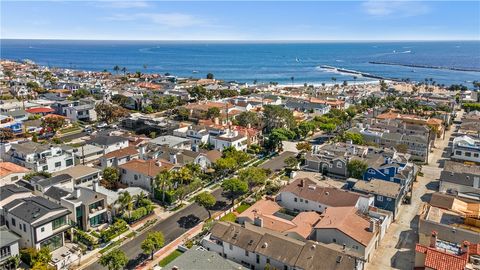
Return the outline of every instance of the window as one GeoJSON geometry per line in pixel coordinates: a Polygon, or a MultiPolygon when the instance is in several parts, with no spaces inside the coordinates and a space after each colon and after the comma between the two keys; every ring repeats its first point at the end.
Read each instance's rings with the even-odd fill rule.
{"type": "Polygon", "coordinates": [[[336,238],[333,238],[332,241],[334,243],[336,243],[336,238]]]}
{"type": "Polygon", "coordinates": [[[13,217],[11,220],[12,226],[16,226],[16,221],[13,217]]]}
{"type": "Polygon", "coordinates": [[[473,156],[477,158],[479,157],[479,154],[478,153],[474,153],[473,156]]]}
{"type": "Polygon", "coordinates": [[[61,162],[56,162],[55,165],[56,168],[61,167],[61,162]]]}
{"type": "Polygon", "coordinates": [[[337,168],[342,168],[342,163],[341,162],[337,162],[337,165],[336,163],[337,168]]]}
{"type": "Polygon", "coordinates": [[[48,165],[46,165],[42,167],[43,172],[44,171],[48,171],[48,165]]]}
{"type": "Polygon", "coordinates": [[[72,166],[73,164],[73,159],[70,159],[66,160],[66,166],[72,166]]]}
{"type": "Polygon", "coordinates": [[[43,227],[41,227],[41,232],[44,232],[45,230],[45,228],[43,227]]]}
{"type": "Polygon", "coordinates": [[[455,154],[458,155],[462,155],[462,152],[460,151],[456,151],[455,154]]]}
{"type": "Polygon", "coordinates": [[[386,198],[387,201],[392,201],[392,199],[390,198],[386,198]]]}
{"type": "Polygon", "coordinates": [[[377,198],[378,201],[383,201],[383,196],[378,195],[377,198]]]}
{"type": "Polygon", "coordinates": [[[233,245],[231,244],[229,244],[229,249],[232,250],[233,250],[233,245]]]}
{"type": "Polygon", "coordinates": [[[295,196],[294,201],[295,202],[297,202],[297,198],[295,196]]]}
{"type": "Polygon", "coordinates": [[[465,156],[467,157],[471,157],[471,152],[465,152],[465,156]]]}
{"type": "MultiPolygon", "coordinates": [[[[18,180],[19,177],[17,176],[13,176],[15,177],[11,177],[11,181],[15,181],[18,180]]],[[[477,155],[478,157],[478,154],[477,155]]]]}
{"type": "Polygon", "coordinates": [[[138,175],[135,174],[134,176],[134,180],[138,180],[138,175]]]}
{"type": "Polygon", "coordinates": [[[300,202],[303,202],[303,199],[300,199],[300,202]]]}
{"type": "Polygon", "coordinates": [[[305,203],[308,204],[310,202],[307,200],[305,200],[305,203]]]}
{"type": "Polygon", "coordinates": [[[259,264],[260,262],[260,257],[257,253],[256,258],[256,263],[259,264]]]}
{"type": "Polygon", "coordinates": [[[288,266],[286,265],[284,265],[284,270],[288,270],[288,266]]]}
{"type": "Polygon", "coordinates": [[[23,224],[23,231],[26,232],[26,224],[23,224]]]}
{"type": "Polygon", "coordinates": [[[373,169],[369,169],[368,172],[370,174],[375,174],[375,170],[373,169]]]}
{"type": "Polygon", "coordinates": [[[52,221],[52,229],[54,230],[59,228],[65,225],[66,223],[66,217],[64,216],[65,217],[61,217],[56,219],[52,221]]]}
{"type": "Polygon", "coordinates": [[[268,257],[266,260],[267,265],[268,264],[270,264],[270,259],[268,257]]]}
{"type": "Polygon", "coordinates": [[[247,256],[248,258],[249,254],[248,250],[245,250],[245,256],[247,256]]]}

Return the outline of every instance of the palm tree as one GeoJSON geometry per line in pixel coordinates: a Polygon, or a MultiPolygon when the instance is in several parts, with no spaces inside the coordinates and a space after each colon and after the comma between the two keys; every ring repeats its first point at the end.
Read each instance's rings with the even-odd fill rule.
{"type": "Polygon", "coordinates": [[[121,192],[117,200],[117,204],[118,202],[124,210],[122,211],[128,210],[130,216],[130,212],[133,208],[133,201],[132,197],[128,191],[123,191],[125,192],[121,192]]]}
{"type": "Polygon", "coordinates": [[[143,64],[143,67],[146,72],[147,69],[147,64],[143,64]]]}
{"type": "Polygon", "coordinates": [[[115,71],[118,76],[118,74],[119,70],[120,72],[120,68],[117,64],[116,66],[114,66],[113,70],[115,71]]]}
{"type": "Polygon", "coordinates": [[[161,172],[155,177],[155,182],[157,187],[161,187],[160,188],[162,192],[162,202],[165,202],[165,197],[166,187],[171,184],[172,176],[173,176],[171,172],[166,170],[161,172]]]}
{"type": "Polygon", "coordinates": [[[136,207],[138,207],[141,201],[147,198],[147,196],[142,190],[139,194],[132,196],[134,197],[133,199],[135,203],[136,207]]]}
{"type": "Polygon", "coordinates": [[[126,75],[126,73],[127,69],[128,68],[124,67],[120,70],[124,73],[124,78],[126,75]]]}
{"type": "Polygon", "coordinates": [[[290,78],[292,82],[292,87],[294,85],[294,81],[295,79],[293,75],[291,78],[290,76],[290,78]]]}

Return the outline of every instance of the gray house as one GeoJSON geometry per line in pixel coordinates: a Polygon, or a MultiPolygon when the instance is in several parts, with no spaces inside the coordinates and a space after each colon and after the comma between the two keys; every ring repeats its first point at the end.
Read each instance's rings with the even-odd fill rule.
{"type": "Polygon", "coordinates": [[[444,169],[441,173],[440,178],[440,186],[439,191],[453,194],[464,193],[471,193],[480,194],[480,166],[472,165],[468,165],[463,163],[451,161],[446,161],[445,164],[444,169]]]}

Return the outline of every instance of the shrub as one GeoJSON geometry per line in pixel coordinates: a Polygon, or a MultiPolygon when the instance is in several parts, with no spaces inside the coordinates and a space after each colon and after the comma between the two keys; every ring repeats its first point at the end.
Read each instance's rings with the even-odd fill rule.
{"type": "Polygon", "coordinates": [[[107,229],[101,232],[100,235],[103,242],[108,242],[122,233],[128,230],[128,226],[125,220],[121,219],[117,219],[114,224],[113,224],[107,229]]]}
{"type": "Polygon", "coordinates": [[[84,232],[80,230],[76,230],[76,235],[77,241],[82,243],[89,247],[91,247],[95,246],[98,242],[95,238],[85,232],[84,232]]]}

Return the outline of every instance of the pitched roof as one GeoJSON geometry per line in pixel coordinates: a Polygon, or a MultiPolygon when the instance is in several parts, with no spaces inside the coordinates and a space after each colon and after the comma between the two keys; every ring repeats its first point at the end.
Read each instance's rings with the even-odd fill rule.
{"type": "Polygon", "coordinates": [[[375,235],[375,232],[369,231],[370,221],[366,219],[366,217],[362,216],[355,207],[329,207],[322,216],[322,219],[315,225],[315,229],[336,229],[342,232],[350,237],[364,246],[367,246],[375,235]]]}
{"type": "Polygon", "coordinates": [[[29,113],[34,113],[32,114],[41,113],[50,113],[55,111],[55,110],[48,107],[38,107],[40,108],[35,108],[27,109],[26,111],[29,113]]]}
{"type": "Polygon", "coordinates": [[[315,243],[311,241],[307,241],[298,258],[295,266],[301,269],[315,270],[320,269],[343,270],[351,270],[357,268],[357,259],[356,254],[352,253],[347,250],[334,249],[332,245],[327,245],[320,243],[315,243]]]}
{"type": "Polygon", "coordinates": [[[224,258],[215,252],[207,250],[201,247],[193,247],[162,268],[165,269],[176,269],[180,270],[201,269],[231,270],[247,270],[247,268],[230,260],[224,258]]]}
{"type": "Polygon", "coordinates": [[[281,189],[279,193],[286,192],[290,192],[298,196],[298,197],[324,204],[331,207],[351,206],[355,206],[359,198],[363,196],[363,195],[345,190],[340,189],[333,187],[325,187],[319,186],[312,180],[308,178],[299,178],[281,189]]]}
{"type": "Polygon", "coordinates": [[[39,196],[25,198],[21,199],[17,199],[11,202],[4,206],[7,211],[13,215],[31,224],[33,224],[44,217],[48,216],[48,220],[53,220],[59,217],[64,216],[70,213],[68,209],[56,203],[49,201],[49,200],[39,196]],[[55,211],[62,211],[57,214],[52,216],[51,213],[55,211]]]}
{"type": "Polygon", "coordinates": [[[154,177],[162,171],[166,170],[170,170],[173,166],[173,164],[166,162],[162,161],[160,166],[157,165],[157,161],[155,160],[145,160],[135,159],[119,166],[120,168],[128,170],[134,171],[141,174],[151,176],[149,177],[154,177]]]}
{"type": "Polygon", "coordinates": [[[92,174],[96,173],[100,173],[101,171],[100,169],[94,168],[88,166],[82,165],[77,165],[72,167],[71,167],[61,171],[53,173],[54,176],[63,175],[61,174],[66,174],[72,177],[72,178],[76,179],[92,174]]]}
{"type": "Polygon", "coordinates": [[[0,200],[3,200],[15,194],[26,193],[30,193],[32,192],[28,189],[24,187],[15,185],[13,184],[7,184],[9,185],[5,185],[0,188],[0,200]]]}
{"type": "Polygon", "coordinates": [[[26,168],[15,164],[11,162],[0,162],[0,177],[2,177],[15,173],[26,173],[30,171],[26,168]]]}
{"type": "Polygon", "coordinates": [[[130,146],[128,147],[110,152],[103,156],[108,159],[113,158],[119,158],[128,156],[132,156],[138,154],[138,151],[135,146],[130,146]]]}
{"type": "Polygon", "coordinates": [[[103,145],[107,146],[122,142],[127,141],[128,141],[128,139],[120,136],[111,136],[99,135],[92,139],[87,142],[88,143],[96,144],[99,145],[103,145]]]}
{"type": "Polygon", "coordinates": [[[19,236],[12,232],[5,226],[0,226],[0,247],[4,247],[18,241],[20,238],[19,236]]]}
{"type": "Polygon", "coordinates": [[[365,192],[371,194],[376,194],[393,198],[397,198],[401,191],[401,185],[397,183],[383,180],[375,179],[371,179],[373,180],[367,181],[361,180],[356,182],[353,189],[365,192]]]}
{"type": "Polygon", "coordinates": [[[437,270],[464,270],[468,260],[468,255],[467,253],[460,255],[451,254],[435,249],[437,248],[427,247],[416,243],[415,251],[417,252],[426,254],[424,263],[426,268],[437,270]]]}

